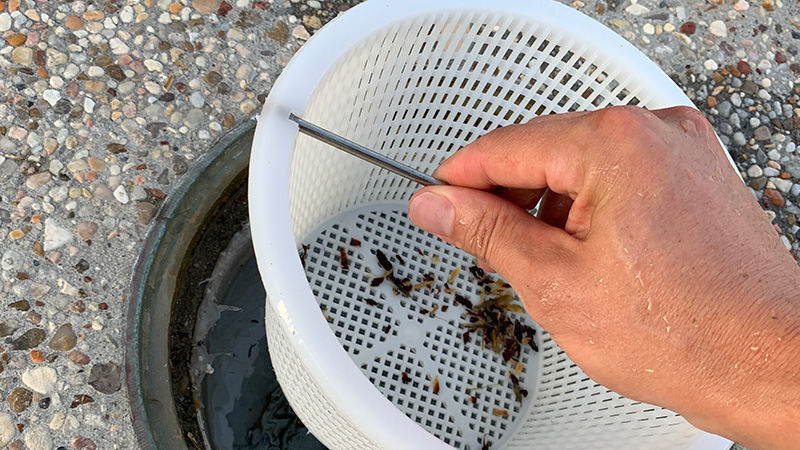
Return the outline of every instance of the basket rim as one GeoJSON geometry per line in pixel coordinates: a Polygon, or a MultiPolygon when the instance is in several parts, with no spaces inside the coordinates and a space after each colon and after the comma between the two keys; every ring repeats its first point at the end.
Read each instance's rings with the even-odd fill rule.
{"type": "MultiPolygon", "coordinates": [[[[404,449],[409,448],[448,449],[452,448],[403,414],[364,375],[342,347],[322,314],[308,314],[319,309],[301,264],[290,218],[289,177],[292,152],[298,127],[287,118],[291,112],[303,116],[307,104],[316,87],[342,55],[365,38],[391,24],[417,16],[459,10],[476,10],[516,15],[517,17],[546,22],[555,28],[584,40],[588,47],[602,54],[613,55],[619,64],[627,65],[638,83],[648,82],[650,101],[662,107],[693,104],[675,84],[651,61],[623,38],[588,16],[553,0],[396,0],[369,0],[348,10],[327,24],[299,49],[273,86],[259,118],[252,146],[249,185],[249,204],[253,243],[260,274],[268,294],[266,299],[279,314],[283,333],[320,389],[351,425],[381,449],[404,449]],[[280,255],[280,264],[274,259],[270,255],[280,255]]],[[[727,450],[731,442],[707,433],[691,446],[691,450],[727,450]]],[[[513,435],[513,426],[505,435],[513,435]]]]}

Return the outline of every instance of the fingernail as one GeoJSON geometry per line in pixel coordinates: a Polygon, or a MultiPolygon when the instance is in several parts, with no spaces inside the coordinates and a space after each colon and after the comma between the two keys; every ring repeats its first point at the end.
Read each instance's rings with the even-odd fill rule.
{"type": "Polygon", "coordinates": [[[452,233],[454,217],[454,208],[451,202],[445,197],[429,192],[425,192],[415,197],[414,197],[409,205],[409,217],[412,222],[421,228],[439,236],[448,237],[452,233]]]}

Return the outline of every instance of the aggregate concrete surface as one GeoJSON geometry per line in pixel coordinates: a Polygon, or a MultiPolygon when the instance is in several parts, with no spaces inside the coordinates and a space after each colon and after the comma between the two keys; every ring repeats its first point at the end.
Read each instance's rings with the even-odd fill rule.
{"type": "MultiPolygon", "coordinates": [[[[297,49],[322,25],[357,1],[278,0],[270,1],[232,0],[82,0],[68,1],[0,0],[0,278],[0,448],[41,450],[56,448],[115,449],[136,447],[122,370],[126,303],[132,268],[149,225],[178,180],[232,127],[257,115],[274,81],[297,49]]],[[[788,251],[798,258],[800,179],[797,142],[800,138],[800,85],[800,19],[796,2],[776,0],[708,0],[691,2],[674,0],[580,0],[563,2],[607,25],[650,57],[681,86],[713,123],[788,251]]]]}

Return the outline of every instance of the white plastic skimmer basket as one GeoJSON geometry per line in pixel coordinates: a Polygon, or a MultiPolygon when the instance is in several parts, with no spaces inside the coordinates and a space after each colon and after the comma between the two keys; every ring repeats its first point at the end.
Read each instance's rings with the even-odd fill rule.
{"type": "Polygon", "coordinates": [[[304,423],[326,446],[336,449],[524,449],[724,449],[730,442],[697,430],[673,412],[624,398],[587,378],[539,327],[522,313],[517,318],[537,329],[538,354],[526,345],[519,356],[523,369],[515,373],[527,395],[519,403],[508,374],[515,369],[473,336],[464,344],[463,307],[453,302],[454,292],[477,302],[480,288],[469,271],[473,258],[409,224],[406,203],[419,186],[299,134],[288,116],[290,112],[429,174],[448,155],[491,129],[540,115],[626,104],[652,108],[691,104],[681,91],[650,61],[605,27],[562,5],[543,0],[370,0],[335,19],[303,46],[275,84],[262,113],[253,145],[250,173],[250,202],[253,237],[259,267],[268,295],[266,324],[272,361],[287,398],[304,423]],[[371,286],[384,271],[376,257],[379,249],[390,258],[396,276],[418,282],[423,274],[433,274],[432,287],[415,290],[410,298],[395,294],[389,283],[371,286]],[[349,269],[342,268],[341,252],[345,251],[349,269]],[[456,268],[464,269],[445,286],[456,268]]]}

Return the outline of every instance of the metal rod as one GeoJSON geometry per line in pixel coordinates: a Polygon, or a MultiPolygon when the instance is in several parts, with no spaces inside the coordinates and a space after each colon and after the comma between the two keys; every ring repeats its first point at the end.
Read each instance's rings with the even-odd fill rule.
{"type": "Polygon", "coordinates": [[[290,114],[289,118],[298,124],[301,132],[314,138],[346,152],[361,159],[376,165],[389,171],[425,186],[436,185],[446,185],[447,183],[398,162],[356,143],[313,124],[299,117],[294,114],[290,114]]]}

